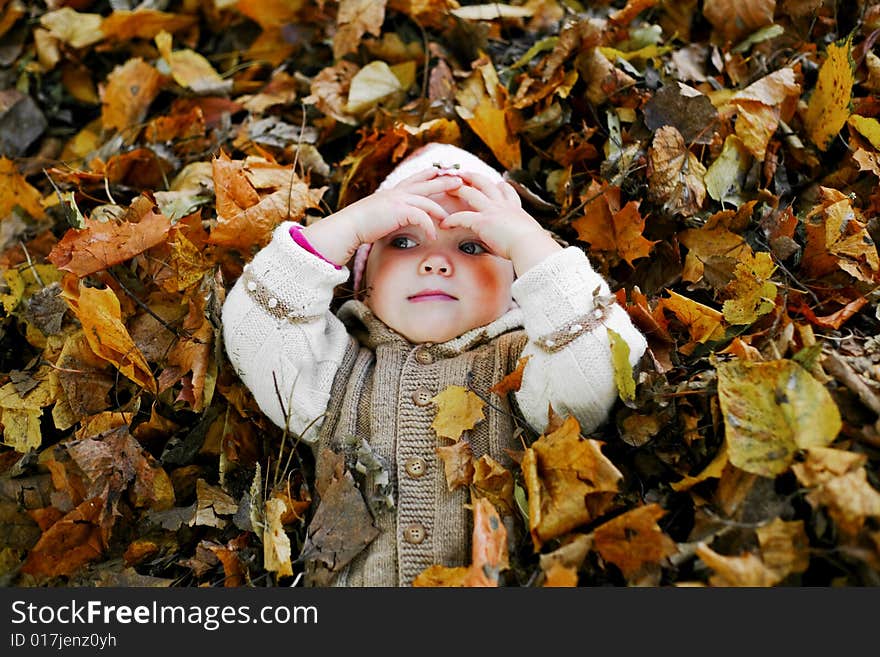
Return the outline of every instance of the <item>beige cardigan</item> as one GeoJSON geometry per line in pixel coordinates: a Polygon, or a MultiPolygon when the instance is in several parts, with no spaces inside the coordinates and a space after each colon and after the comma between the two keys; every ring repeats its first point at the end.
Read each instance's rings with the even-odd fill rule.
{"type": "MultiPolygon", "coordinates": [[[[334,287],[348,279],[348,269],[338,270],[298,247],[289,236],[287,222],[276,229],[272,242],[258,253],[229,293],[223,311],[223,339],[232,364],[266,415],[312,444],[317,456],[325,446],[340,451],[364,439],[380,462],[387,464],[391,506],[372,503],[378,537],[336,574],[332,584],[354,586],[408,586],[421,571],[434,564],[452,566],[469,564],[470,521],[465,488],[449,491],[436,447],[452,444],[431,429],[437,410],[431,398],[451,385],[470,387],[486,400],[485,418],[465,435],[476,458],[486,454],[505,465],[513,464],[505,449],[523,449],[514,439],[514,410],[539,434],[544,430],[549,403],[559,415],[574,414],[586,434],[604,422],[617,397],[606,327],[612,328],[629,343],[631,364],[636,365],[647,345],[623,309],[608,300],[609,288],[578,247],[564,248],[518,278],[511,288],[516,307],[491,323],[442,344],[413,345],[379,321],[361,301],[347,301],[336,316],[328,311],[334,287]],[[507,400],[487,391],[513,369],[522,355],[530,355],[520,390],[507,400]]],[[[363,493],[374,493],[376,481],[359,481],[363,493]]],[[[327,581],[313,575],[321,569],[310,569],[313,584],[327,581]]]]}

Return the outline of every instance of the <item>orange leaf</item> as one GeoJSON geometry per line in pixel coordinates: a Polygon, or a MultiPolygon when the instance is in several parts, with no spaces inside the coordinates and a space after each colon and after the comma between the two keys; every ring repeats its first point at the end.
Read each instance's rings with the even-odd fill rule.
{"type": "Polygon", "coordinates": [[[54,577],[71,575],[84,565],[101,557],[104,547],[98,522],[104,505],[101,499],[93,498],[84,501],[47,529],[30,551],[21,569],[25,573],[37,576],[54,577]]]}
{"type": "Polygon", "coordinates": [[[663,205],[666,210],[674,214],[692,215],[697,213],[702,207],[706,194],[706,187],[703,180],[706,170],[697,157],[689,151],[680,132],[673,126],[666,125],[658,129],[648,150],[648,166],[649,194],[654,201],[663,205]]]}
{"type": "Polygon", "coordinates": [[[155,211],[151,201],[144,196],[136,198],[119,223],[87,219],[85,230],[70,229],[54,247],[47,257],[58,269],[71,272],[80,278],[126,261],[138,254],[164,241],[171,225],[169,220],[162,214],[155,211]]]}
{"type": "Polygon", "coordinates": [[[488,455],[484,455],[475,462],[472,486],[472,495],[480,499],[488,499],[502,515],[512,515],[514,510],[514,484],[513,473],[488,455]]]}
{"type": "Polygon", "coordinates": [[[380,36],[385,16],[385,2],[373,0],[340,0],[337,15],[337,29],[333,39],[333,57],[338,60],[347,54],[358,50],[363,35],[368,32],[375,36],[380,36]]]}
{"type": "Polygon", "coordinates": [[[172,33],[185,30],[193,26],[199,19],[194,15],[176,14],[150,9],[138,9],[133,11],[117,9],[102,20],[101,29],[107,37],[122,42],[126,42],[136,38],[150,40],[163,30],[172,33]]]}
{"type": "Polygon", "coordinates": [[[527,355],[519,359],[515,370],[508,374],[500,381],[491,387],[489,391],[499,395],[503,396],[513,391],[518,391],[521,386],[524,369],[530,357],[531,356],[527,355]]]}
{"type": "Polygon", "coordinates": [[[528,495],[530,531],[536,551],[544,543],[596,518],[606,511],[623,475],[601,452],[601,442],[580,437],[580,425],[575,418],[569,416],[555,432],[542,436],[526,451],[521,464],[528,495]]]}
{"type": "Polygon", "coordinates": [[[631,510],[598,527],[594,532],[594,547],[604,559],[616,565],[627,579],[637,575],[646,564],[658,564],[665,558],[677,552],[676,544],[655,522],[667,512],[656,504],[648,504],[631,510]]]}
{"type": "Polygon", "coordinates": [[[686,326],[693,341],[699,343],[704,343],[711,340],[720,340],[724,338],[725,330],[722,325],[723,317],[722,313],[716,310],[685,297],[668,289],[670,297],[661,300],[662,307],[673,312],[679,320],[686,326]]]}
{"type": "Polygon", "coordinates": [[[115,67],[108,77],[106,84],[100,90],[102,105],[102,122],[106,129],[115,129],[120,132],[139,127],[147,113],[149,106],[158,94],[165,78],[153,67],[139,58],[132,58],[122,65],[115,67]]]}
{"type": "Polygon", "coordinates": [[[73,293],[65,290],[62,294],[68,301],[81,324],[90,348],[99,357],[113,364],[123,374],[141,387],[151,391],[156,390],[156,383],[148,363],[133,341],[121,319],[120,302],[111,288],[100,289],[87,287],[81,283],[77,291],[73,293]]]}
{"type": "Polygon", "coordinates": [[[507,532],[495,507],[490,501],[484,498],[479,498],[473,504],[474,512],[472,546],[472,563],[469,572],[464,581],[464,586],[479,587],[498,587],[498,579],[501,571],[506,570],[509,566],[507,544],[507,532]]]}

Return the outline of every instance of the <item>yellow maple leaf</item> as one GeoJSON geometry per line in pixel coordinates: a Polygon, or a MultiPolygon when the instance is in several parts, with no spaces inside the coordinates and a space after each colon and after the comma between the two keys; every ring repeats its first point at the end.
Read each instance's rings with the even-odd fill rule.
{"type": "Polygon", "coordinates": [[[686,325],[690,336],[693,342],[680,348],[681,353],[690,353],[696,344],[723,339],[726,331],[722,325],[722,313],[710,307],[690,299],[668,289],[670,297],[661,299],[662,308],[672,311],[681,322],[686,325]]]}
{"type": "Polygon", "coordinates": [[[853,61],[851,52],[852,40],[851,36],[844,41],[833,43],[828,46],[826,59],[819,70],[816,86],[810,98],[804,117],[804,123],[809,137],[818,148],[823,151],[827,150],[832,140],[840,131],[850,115],[852,88],[855,81],[853,61]]]}
{"type": "Polygon", "coordinates": [[[452,385],[448,387],[433,398],[438,408],[437,414],[431,426],[436,432],[438,436],[457,441],[465,431],[472,429],[477,423],[485,418],[483,411],[484,403],[476,394],[461,386],[452,385]]]}
{"type": "Polygon", "coordinates": [[[38,190],[30,185],[19,172],[14,161],[5,157],[0,157],[0,180],[2,184],[0,188],[0,217],[4,218],[17,206],[21,207],[27,213],[34,218],[41,218],[45,215],[41,200],[41,196],[38,190]]]}
{"type": "Polygon", "coordinates": [[[734,272],[735,278],[727,287],[725,292],[729,297],[721,307],[725,321],[732,325],[748,325],[753,323],[761,316],[771,311],[775,306],[774,302],[778,292],[776,284],[769,280],[776,268],[769,253],[761,252],[753,255],[744,254],[736,266],[734,272]]]}

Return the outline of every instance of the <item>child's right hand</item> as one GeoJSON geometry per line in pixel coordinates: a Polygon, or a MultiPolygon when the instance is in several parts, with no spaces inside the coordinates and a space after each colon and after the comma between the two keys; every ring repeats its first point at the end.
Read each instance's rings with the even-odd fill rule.
{"type": "Polygon", "coordinates": [[[436,227],[434,220],[439,221],[449,215],[440,205],[427,197],[457,189],[463,184],[460,177],[453,175],[443,175],[436,169],[428,169],[405,179],[391,189],[379,190],[304,228],[302,233],[312,246],[327,259],[342,266],[350,259],[361,244],[372,243],[407,225],[421,226],[430,240],[436,238],[436,227]]]}

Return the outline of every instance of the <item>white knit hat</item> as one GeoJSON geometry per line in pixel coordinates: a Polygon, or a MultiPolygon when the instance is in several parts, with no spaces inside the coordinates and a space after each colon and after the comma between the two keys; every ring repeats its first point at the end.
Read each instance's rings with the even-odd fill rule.
{"type": "MultiPolygon", "coordinates": [[[[423,170],[433,168],[436,164],[441,168],[461,170],[486,176],[493,182],[497,183],[503,180],[501,173],[474,155],[454,145],[435,142],[431,142],[417,149],[398,164],[379,185],[379,190],[392,188],[405,179],[423,170]]],[[[372,244],[363,244],[357,249],[353,264],[353,283],[355,292],[359,291],[362,284],[367,261],[372,244]]]]}

